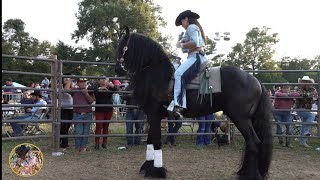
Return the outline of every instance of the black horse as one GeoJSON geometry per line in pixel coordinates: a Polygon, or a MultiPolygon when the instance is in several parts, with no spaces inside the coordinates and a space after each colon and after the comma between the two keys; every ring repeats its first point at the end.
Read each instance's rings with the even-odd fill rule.
{"type": "MultiPolygon", "coordinates": [[[[183,113],[183,117],[198,117],[222,110],[232,121],[244,137],[246,144],[244,153],[240,169],[237,173],[239,179],[266,179],[269,170],[272,154],[272,146],[271,121],[272,116],[270,100],[265,87],[253,76],[238,68],[234,67],[221,67],[221,83],[222,92],[212,95],[213,105],[210,105],[210,95],[206,95],[201,102],[198,98],[198,90],[187,90],[187,108],[183,113]]],[[[129,29],[119,42],[117,55],[118,59],[115,69],[117,74],[121,76],[126,75],[130,77],[134,95],[139,105],[147,115],[147,120],[150,125],[147,142],[147,151],[146,160],[139,172],[144,172],[145,176],[149,176],[157,178],[166,178],[166,169],[162,166],[161,133],[160,122],[162,118],[169,116],[165,106],[168,106],[168,93],[169,83],[173,75],[174,70],[168,56],[159,44],[150,38],[137,33],[129,33],[129,29]]]]}

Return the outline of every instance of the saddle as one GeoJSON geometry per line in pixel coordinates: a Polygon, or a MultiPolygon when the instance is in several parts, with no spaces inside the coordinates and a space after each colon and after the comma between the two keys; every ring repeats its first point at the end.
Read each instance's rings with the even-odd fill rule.
{"type": "MultiPolygon", "coordinates": [[[[210,61],[206,61],[200,66],[200,70],[196,77],[190,82],[186,85],[186,90],[197,90],[199,91],[199,95],[202,97],[207,94],[210,94],[217,93],[221,92],[221,83],[220,66],[214,67],[213,68],[213,63],[210,61]]],[[[169,94],[173,94],[174,82],[174,78],[172,78],[169,84],[169,94]]]]}

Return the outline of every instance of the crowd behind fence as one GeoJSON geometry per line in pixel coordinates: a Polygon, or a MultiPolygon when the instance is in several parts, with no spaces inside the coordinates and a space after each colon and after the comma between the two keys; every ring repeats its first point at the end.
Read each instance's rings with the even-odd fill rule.
{"type": "MultiPolygon", "coordinates": [[[[61,110],[64,106],[61,105],[61,92],[66,92],[77,91],[75,90],[64,90],[59,86],[57,85],[57,81],[62,82],[63,78],[79,78],[98,79],[101,77],[91,76],[67,75],[63,75],[62,69],[63,65],[68,63],[77,64],[81,63],[84,64],[96,64],[110,66],[115,65],[115,63],[101,63],[64,60],[59,60],[55,54],[48,59],[44,58],[40,58],[20,56],[6,55],[2,54],[2,60],[10,58],[14,58],[17,60],[25,60],[46,61],[51,64],[51,72],[36,73],[34,72],[26,72],[2,70],[2,73],[13,74],[35,75],[38,76],[46,76],[50,77],[51,83],[51,87],[47,89],[29,88],[16,88],[23,90],[40,90],[50,92],[52,92],[51,104],[45,106],[51,109],[50,118],[45,120],[23,120],[23,122],[35,122],[48,123],[52,125],[52,135],[46,135],[21,136],[17,137],[2,137],[2,140],[15,140],[22,139],[45,138],[52,138],[54,152],[59,148],[59,142],[61,137],[103,137],[122,137],[129,136],[126,134],[105,134],[97,135],[93,134],[85,135],[60,135],[60,126],[63,122],[74,123],[78,120],[61,120],[61,110]]],[[[263,73],[271,73],[288,72],[292,73],[299,72],[316,72],[318,78],[316,83],[311,84],[317,86],[317,91],[320,92],[320,70],[287,70],[283,71],[267,70],[261,70],[259,71],[247,71],[250,73],[256,72],[263,73]]],[[[2,94],[3,97],[13,101],[15,103],[6,104],[2,104],[2,107],[20,107],[25,106],[34,107],[38,105],[22,105],[17,103],[21,98],[22,93],[18,93],[14,94],[2,94]]],[[[233,123],[227,119],[222,120],[205,120],[205,122],[218,122],[220,121],[228,123],[228,138],[241,134],[236,132],[233,123]]],[[[319,96],[317,102],[318,110],[308,110],[310,111],[319,113],[318,114],[317,122],[311,124],[317,127],[317,131],[316,135],[307,138],[320,138],[320,124],[319,111],[320,103],[319,96]]],[[[90,107],[107,107],[136,108],[137,106],[130,105],[98,104],[94,104],[90,107]]],[[[111,123],[124,123],[129,121],[121,120],[111,120],[107,121],[99,120],[88,120],[83,122],[98,123],[96,122],[111,123]]],[[[8,120],[2,119],[2,124],[13,122],[21,122],[21,120],[12,119],[8,120]]],[[[197,135],[194,133],[168,133],[165,135],[197,135]]],[[[121,77],[107,77],[111,80],[116,79],[121,80],[126,79],[121,77]]],[[[181,120],[185,122],[195,123],[200,121],[199,120],[181,120]]],[[[113,93],[120,93],[124,94],[133,92],[129,91],[116,91],[113,93]]],[[[266,85],[279,85],[282,83],[262,83],[266,85]]],[[[130,136],[146,136],[146,134],[130,134],[130,136]]],[[[309,123],[295,122],[291,122],[288,124],[308,124],[309,123]]],[[[281,122],[273,122],[273,124],[287,124],[289,123],[281,122]]],[[[199,133],[198,134],[213,135],[216,133],[199,133]]],[[[288,109],[284,111],[300,111],[296,109],[288,109]]],[[[289,85],[301,85],[298,83],[289,83],[289,85]]],[[[290,137],[302,137],[299,135],[290,135],[290,137]]],[[[174,122],[177,120],[167,120],[166,122],[174,122]]],[[[84,107],[89,105],[78,106],[72,106],[75,107],[84,107]]],[[[273,135],[276,136],[282,136],[287,137],[287,135],[273,135]]],[[[274,95],[269,98],[274,99],[274,95]]],[[[8,87],[3,87],[3,89],[10,88],[8,87]]],[[[145,121],[144,119],[139,121],[145,121]]],[[[139,122],[135,120],[134,122],[139,122]]]]}

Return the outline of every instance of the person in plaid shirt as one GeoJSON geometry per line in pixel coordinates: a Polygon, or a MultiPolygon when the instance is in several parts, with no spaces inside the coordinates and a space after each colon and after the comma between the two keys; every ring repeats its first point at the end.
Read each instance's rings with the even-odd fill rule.
{"type": "MultiPolygon", "coordinates": [[[[317,101],[318,94],[316,90],[310,83],[314,83],[314,80],[312,79],[308,76],[304,76],[302,79],[298,78],[298,82],[302,84],[298,90],[299,95],[300,93],[301,98],[297,98],[296,101],[295,108],[301,110],[311,110],[313,102],[314,103],[316,99],[317,101]]],[[[315,120],[315,114],[309,111],[297,111],[298,116],[302,117],[303,123],[311,123],[315,120]]],[[[301,127],[301,135],[304,136],[310,136],[311,134],[311,125],[309,124],[308,125],[304,124],[301,127]]],[[[301,136],[300,141],[300,145],[308,148],[312,146],[307,145],[307,138],[301,136]]]]}

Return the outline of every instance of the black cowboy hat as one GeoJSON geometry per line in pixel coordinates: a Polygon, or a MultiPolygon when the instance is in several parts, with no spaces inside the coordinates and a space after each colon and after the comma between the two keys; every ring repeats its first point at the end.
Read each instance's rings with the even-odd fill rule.
{"type": "Polygon", "coordinates": [[[197,19],[201,17],[196,13],[195,13],[190,10],[186,10],[186,11],[181,12],[176,19],[175,24],[176,26],[180,26],[181,24],[181,20],[185,18],[186,17],[191,18],[195,18],[197,19]]]}
{"type": "Polygon", "coordinates": [[[16,154],[20,157],[23,157],[30,149],[30,147],[28,146],[22,145],[15,150],[16,154]]]}
{"type": "Polygon", "coordinates": [[[31,95],[38,96],[42,98],[43,96],[42,92],[38,90],[35,91],[29,95],[31,95]]]}

